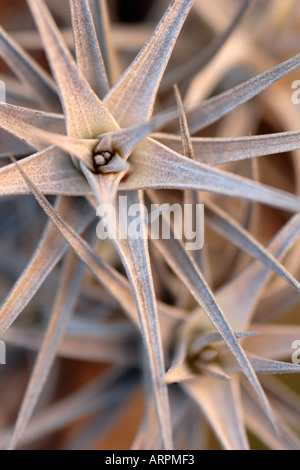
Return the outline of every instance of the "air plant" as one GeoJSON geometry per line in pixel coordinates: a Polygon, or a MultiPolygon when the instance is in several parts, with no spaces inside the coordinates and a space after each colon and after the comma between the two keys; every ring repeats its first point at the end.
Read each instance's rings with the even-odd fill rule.
{"type": "MultiPolygon", "coordinates": [[[[121,76],[105,0],[73,0],[69,2],[75,53],[73,58],[68,31],[60,32],[45,0],[26,0],[41,38],[51,71],[51,75],[1,27],[0,32],[0,54],[25,88],[21,91],[15,79],[5,77],[8,99],[14,104],[0,103],[0,125],[4,130],[2,159],[11,158],[0,170],[0,193],[2,197],[32,194],[49,220],[29,263],[3,302],[0,311],[0,334],[7,343],[39,351],[14,426],[4,428],[0,437],[2,447],[13,449],[93,414],[69,448],[88,446],[111,427],[128,403],[128,398],[143,384],[144,410],[132,449],[209,448],[207,423],[224,449],[249,449],[248,429],[270,448],[299,448],[298,426],[294,418],[300,414],[299,398],[277,379],[263,376],[298,373],[300,366],[291,362],[292,343],[300,337],[300,327],[274,323],[290,306],[299,304],[298,257],[300,222],[300,204],[297,173],[295,189],[284,190],[260,182],[259,157],[269,155],[275,168],[279,153],[292,155],[295,172],[299,171],[300,132],[284,125],[284,131],[247,136],[209,136],[218,121],[243,108],[248,101],[300,66],[299,54],[226,91],[222,90],[203,100],[200,79],[210,69],[205,67],[226,45],[254,1],[244,0],[228,27],[198,54],[165,73],[180,32],[188,15],[203,14],[202,0],[173,0],[145,46],[121,76]],[[126,197],[129,205],[139,204],[144,209],[154,203],[174,202],[205,205],[205,222],[209,235],[201,251],[188,251],[163,212],[149,214],[168,226],[170,239],[149,239],[146,212],[142,213],[141,238],[117,236],[135,218],[122,210],[118,196],[126,197]],[[50,374],[57,356],[111,364],[109,370],[99,375],[94,382],[56,403],[48,402],[33,415],[43,390],[51,383],[50,374]],[[46,304],[47,308],[55,290],[55,299],[45,327],[35,320],[29,328],[16,319],[28,316],[28,307],[48,277],[53,283],[46,304]],[[112,243],[95,240],[96,208],[104,204],[112,204],[117,212],[118,229],[112,243]],[[267,214],[285,214],[284,222],[265,241],[260,239],[256,221],[261,219],[258,204],[271,208],[267,214]],[[216,261],[214,250],[221,246],[221,260],[216,261]]],[[[266,98],[270,111],[269,121],[279,120],[279,109],[266,98]]],[[[255,127],[255,111],[248,110],[247,126],[255,127]]],[[[254,48],[247,45],[250,64],[254,48]]],[[[211,8],[218,8],[220,2],[214,1],[211,8]]],[[[228,72],[236,64],[228,62],[228,72]]],[[[113,230],[108,218],[108,233],[113,230]]]]}

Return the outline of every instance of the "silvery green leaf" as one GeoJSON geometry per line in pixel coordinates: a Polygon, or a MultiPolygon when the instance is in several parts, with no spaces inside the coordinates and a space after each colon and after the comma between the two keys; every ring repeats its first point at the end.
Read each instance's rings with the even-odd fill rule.
{"type": "Polygon", "coordinates": [[[244,103],[260,93],[269,86],[292,71],[299,67],[300,63],[300,55],[296,55],[296,56],[253,78],[237,86],[230,90],[205,101],[198,105],[190,109],[186,110],[187,117],[191,133],[195,133],[208,126],[227,114],[238,106],[244,103]]]}
{"type": "Polygon", "coordinates": [[[68,133],[71,137],[86,138],[94,138],[103,133],[112,131],[117,129],[118,127],[114,119],[81,75],[78,70],[70,52],[65,45],[62,37],[49,12],[44,0],[27,0],[40,32],[59,90],[66,118],[68,133]]]}
{"type": "MultiPolygon", "coordinates": [[[[200,162],[212,166],[245,159],[293,151],[300,149],[300,132],[296,131],[254,136],[227,138],[207,138],[193,137],[191,140],[195,155],[196,160],[200,162]]],[[[158,133],[152,136],[160,142],[178,153],[181,153],[181,139],[175,135],[163,133],[158,133]]]]}
{"type": "MultiPolygon", "coordinates": [[[[120,402],[121,397],[128,396],[127,394],[132,392],[133,388],[136,384],[136,377],[131,377],[127,380],[122,380],[124,373],[115,368],[109,372],[105,374],[88,384],[82,387],[66,397],[57,401],[35,417],[30,424],[26,433],[21,440],[21,444],[26,444],[51,433],[62,429],[80,418],[91,415],[105,407],[107,403],[113,403],[120,402]],[[115,389],[116,393],[111,392],[115,389]]],[[[9,430],[0,436],[0,447],[2,448],[6,446],[12,430],[9,430]]]]}
{"type": "MultiPolygon", "coordinates": [[[[253,354],[248,353],[248,357],[254,369],[257,374],[272,375],[281,374],[295,374],[300,373],[300,365],[296,365],[291,363],[281,362],[263,358],[253,354]]],[[[223,359],[222,364],[227,373],[231,373],[238,372],[239,366],[232,361],[231,358],[223,359]]]]}
{"type": "Polygon", "coordinates": [[[299,427],[300,407],[300,402],[299,397],[296,391],[292,390],[289,386],[285,385],[282,381],[277,378],[273,376],[263,376],[262,379],[263,385],[272,403],[287,424],[288,424],[296,429],[299,427]]]}
{"type": "MultiPolygon", "coordinates": [[[[232,326],[238,330],[246,329],[252,318],[256,305],[263,290],[271,276],[270,268],[263,266],[256,261],[248,267],[234,280],[219,290],[217,294],[217,298],[220,304],[228,313],[229,320],[232,326]]],[[[268,247],[268,251],[280,261],[291,247],[297,238],[300,230],[300,216],[295,214],[286,224],[273,239],[268,247]]]]}
{"type": "MultiPolygon", "coordinates": [[[[69,359],[93,362],[107,362],[122,366],[130,364],[134,366],[138,365],[137,354],[134,347],[130,348],[128,346],[129,338],[119,333],[118,324],[112,323],[112,326],[101,324],[101,331],[93,326],[98,335],[94,335],[67,332],[60,342],[57,351],[57,356],[69,359]]],[[[43,332],[36,328],[20,328],[16,326],[11,326],[2,337],[7,344],[32,351],[38,352],[43,342],[43,332]]]]}
{"type": "Polygon", "coordinates": [[[233,380],[229,382],[210,377],[203,377],[183,383],[184,389],[198,405],[213,429],[218,439],[224,450],[248,450],[249,446],[245,430],[243,419],[242,405],[240,396],[239,385],[237,377],[233,380]]]}
{"type": "Polygon", "coordinates": [[[24,135],[24,139],[28,142],[40,147],[47,145],[55,146],[67,152],[81,161],[89,168],[92,170],[94,169],[93,156],[93,151],[99,142],[99,139],[83,139],[71,137],[47,131],[23,122],[22,127],[22,131],[24,135]]]}
{"type": "Polygon", "coordinates": [[[197,73],[209,63],[220,50],[239,25],[249,8],[254,2],[254,0],[245,0],[240,4],[242,5],[224,33],[218,36],[210,43],[205,47],[196,55],[170,72],[163,81],[162,88],[164,90],[170,87],[175,83],[179,83],[187,78],[192,76],[197,73]]]}
{"type": "Polygon", "coordinates": [[[250,431],[259,437],[260,440],[273,450],[299,450],[300,446],[299,440],[291,430],[278,418],[277,419],[279,427],[279,433],[275,433],[267,419],[262,415],[258,406],[254,400],[246,391],[242,396],[244,407],[245,422],[250,431]]]}
{"type": "Polygon", "coordinates": [[[50,320],[43,343],[39,351],[34,368],[32,373],[21,405],[12,436],[8,445],[8,449],[12,449],[16,447],[29,422],[44,386],[54,361],[59,343],[65,332],[67,325],[76,303],[79,294],[79,290],[84,271],[82,264],[78,262],[73,252],[68,255],[64,265],[60,286],[57,293],[50,320]]]}
{"type": "Polygon", "coordinates": [[[253,367],[258,374],[272,374],[270,375],[277,374],[296,374],[300,373],[300,365],[289,363],[276,361],[268,359],[261,358],[254,355],[248,355],[249,359],[253,367]]]}
{"type": "Polygon", "coordinates": [[[171,367],[167,372],[165,377],[165,381],[167,384],[178,383],[197,378],[197,376],[194,371],[191,370],[188,366],[186,362],[181,363],[171,367]]]}
{"type": "MultiPolygon", "coordinates": [[[[60,150],[54,147],[50,147],[20,161],[20,166],[26,170],[33,181],[44,194],[51,195],[90,195],[91,191],[84,176],[78,172],[71,160],[71,158],[60,150]]],[[[10,164],[0,169],[0,195],[4,196],[20,194],[29,194],[30,192],[28,188],[14,164],[10,164]]]]}
{"type": "MultiPolygon", "coordinates": [[[[256,375],[244,351],[240,345],[234,332],[224,313],[220,308],[215,299],[213,294],[199,270],[180,241],[174,238],[174,233],[170,229],[170,239],[166,240],[162,239],[158,240],[153,240],[159,251],[171,268],[183,282],[204,311],[209,321],[207,322],[215,327],[222,337],[229,349],[240,365],[264,407],[271,421],[272,421],[272,413],[269,406],[268,401],[260,385],[256,375]]],[[[201,326],[201,312],[193,317],[191,317],[192,324],[196,326],[198,321],[201,326]]]]}
{"type": "MultiPolygon", "coordinates": [[[[176,84],[174,87],[175,97],[179,115],[180,130],[182,146],[182,152],[185,157],[195,160],[195,156],[191,138],[180,92],[178,87],[176,84]]],[[[211,274],[206,246],[205,243],[201,250],[193,251],[191,253],[192,258],[206,277],[208,284],[211,282],[211,274]]],[[[186,190],[184,193],[184,204],[191,204],[193,209],[192,220],[197,220],[197,209],[201,203],[200,195],[198,191],[186,190]]],[[[195,232],[195,223],[193,229],[195,232]]]]}
{"type": "Polygon", "coordinates": [[[256,337],[250,338],[245,341],[244,345],[249,353],[257,355],[261,357],[267,357],[274,360],[285,359],[290,359],[295,351],[292,344],[299,339],[300,342],[300,329],[298,325],[275,324],[261,324],[257,323],[250,327],[260,334],[256,337]]]}
{"type": "MultiPolygon", "coordinates": [[[[172,431],[167,388],[164,381],[165,369],[163,351],[154,290],[146,236],[147,227],[142,223],[140,224],[142,232],[141,238],[136,240],[129,235],[126,240],[119,238],[114,242],[127,273],[135,296],[141,329],[152,381],[153,393],[160,430],[163,448],[168,449],[173,448],[172,435],[172,431]]],[[[143,201],[141,193],[132,191],[124,194],[127,198],[128,207],[138,203],[143,207],[143,201]]],[[[130,217],[125,213],[119,211],[120,229],[129,224],[135,217],[130,217]]]]}
{"type": "MultiPolygon", "coordinates": [[[[50,223],[46,228],[36,249],[23,273],[17,281],[11,292],[1,306],[0,315],[0,335],[2,335],[18,316],[25,307],[30,301],[49,274],[61,258],[66,250],[67,244],[54,227],[50,223]]],[[[91,221],[91,212],[87,204],[79,200],[75,202],[63,197],[58,202],[56,207],[59,214],[63,216],[65,220],[81,233],[91,221]]]]}
{"type": "MultiPolygon", "coordinates": [[[[110,22],[107,0],[90,0],[90,3],[92,11],[99,43],[108,77],[111,84],[115,83],[121,75],[120,70],[120,66],[114,43],[115,37],[112,33],[112,26],[110,22]]],[[[130,24],[129,32],[132,27],[130,24]]],[[[125,38],[122,34],[122,40],[125,38]]]]}
{"type": "Polygon", "coordinates": [[[90,9],[88,0],[83,0],[79,2],[76,0],[70,0],[70,4],[72,16],[72,23],[74,38],[77,64],[80,71],[96,94],[101,99],[106,95],[109,89],[106,73],[100,49],[99,48],[96,32],[90,9]]]}
{"type": "Polygon", "coordinates": [[[19,78],[30,90],[32,97],[49,110],[56,111],[60,109],[59,101],[55,87],[55,86],[51,78],[34,59],[22,49],[19,44],[8,35],[2,27],[0,27],[0,55],[19,78]]]}
{"type": "Polygon", "coordinates": [[[27,127],[28,125],[54,132],[63,133],[65,128],[64,118],[60,115],[41,112],[15,106],[3,103],[0,103],[0,126],[4,129],[20,138],[37,149],[42,150],[45,146],[34,134],[34,132],[28,132],[27,127]]]}
{"type": "Polygon", "coordinates": [[[192,4],[192,0],[173,0],[170,6],[148,42],[135,60],[113,88],[105,100],[105,104],[116,118],[122,127],[127,127],[142,123],[148,120],[151,116],[157,91],[177,38],[192,4]]]}
{"type": "Polygon", "coordinates": [[[235,244],[244,251],[263,263],[288,282],[299,292],[300,285],[296,279],[289,273],[287,271],[275,257],[266,249],[247,231],[224,211],[214,204],[209,201],[206,201],[206,223],[218,233],[229,241],[235,244]]]}
{"type": "Polygon", "coordinates": [[[190,189],[210,192],[227,196],[259,202],[294,212],[300,211],[300,199],[291,194],[259,184],[247,179],[218,169],[212,168],[194,161],[182,156],[153,140],[149,138],[141,144],[131,156],[130,162],[133,166],[134,170],[126,182],[121,185],[121,189],[127,190],[144,189],[190,189]]]}
{"type": "MultiPolygon", "coordinates": [[[[170,419],[167,389],[164,379],[165,371],[160,329],[157,312],[157,305],[155,297],[147,243],[145,234],[147,229],[141,222],[141,229],[144,233],[136,240],[129,235],[126,240],[121,237],[114,238],[114,243],[122,261],[133,290],[139,315],[139,323],[142,334],[152,380],[154,397],[161,436],[164,448],[172,448],[171,422],[170,419]]],[[[94,191],[99,204],[108,203],[114,203],[117,208],[116,190],[118,182],[117,177],[113,177],[109,180],[101,181],[101,175],[93,175],[86,170],[87,177],[94,191]]],[[[128,207],[139,205],[142,207],[142,195],[137,192],[134,191],[122,194],[127,198],[128,207]]],[[[117,230],[122,231],[124,226],[129,227],[132,218],[119,210],[117,230]]],[[[108,221],[108,230],[112,229],[111,228],[108,221]]]]}

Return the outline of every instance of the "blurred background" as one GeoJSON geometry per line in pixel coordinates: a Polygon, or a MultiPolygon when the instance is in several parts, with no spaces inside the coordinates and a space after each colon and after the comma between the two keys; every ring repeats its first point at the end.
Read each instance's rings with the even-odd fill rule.
{"type": "MultiPolygon", "coordinates": [[[[300,0],[258,0],[218,55],[197,75],[197,70],[185,76],[185,64],[228,27],[240,4],[240,0],[195,0],[193,10],[184,27],[171,59],[156,105],[159,110],[174,104],[174,95],[168,78],[174,74],[180,78],[180,90],[188,106],[228,89],[299,53],[300,45],[300,0]]],[[[203,136],[234,137],[247,135],[299,130],[300,106],[293,105],[291,100],[293,80],[300,79],[300,71],[295,71],[249,102],[199,134],[203,136]]],[[[46,222],[46,218],[30,196],[0,199],[0,301],[4,300],[34,251],[46,222]]],[[[169,0],[108,0],[113,27],[113,35],[122,70],[126,68],[147,40],[168,5],[169,0]]],[[[0,366],[0,430],[0,441],[14,421],[36,356],[34,343],[20,346],[15,338],[7,348],[7,366],[0,366]]],[[[109,371],[110,363],[69,359],[60,357],[56,362],[35,414],[45,407],[59,402],[64,407],[64,400],[109,371]]],[[[104,435],[96,430],[87,447],[98,449],[127,449],[131,446],[143,412],[143,397],[140,387],[134,387],[116,418],[106,428],[104,435]]],[[[0,1],[0,24],[48,70],[47,61],[25,0],[0,1]]],[[[300,194],[299,152],[261,158],[254,165],[260,181],[285,190],[300,194]]],[[[234,248],[208,229],[206,236],[212,269],[212,285],[216,288],[231,279],[247,265],[250,259],[244,256],[237,261],[234,248]],[[221,255],[224,263],[218,263],[221,255]]],[[[38,449],[50,449],[76,447],[84,430],[88,429],[95,415],[96,411],[57,426],[40,438],[32,430],[32,438],[23,447],[38,449]]],[[[61,265],[58,266],[16,322],[19,329],[46,325],[61,265]]],[[[256,212],[256,222],[252,225],[253,234],[265,245],[290,216],[282,211],[259,206],[256,212]]],[[[66,41],[71,49],[73,42],[70,26],[70,15],[67,0],[47,0],[57,23],[62,29],[66,41]]],[[[1,130],[0,137],[0,166],[9,163],[5,157],[12,145],[18,158],[22,158],[25,148],[1,130]]],[[[34,106],[34,98],[18,83],[13,92],[8,95],[8,103],[34,106]]],[[[300,298],[293,295],[293,301],[280,321],[289,324],[299,324],[300,298]]],[[[80,299],[77,313],[81,317],[89,309],[97,311],[96,297],[80,299]]],[[[254,169],[244,163],[223,166],[238,174],[247,175],[254,169]]],[[[224,198],[219,203],[238,218],[243,207],[239,202],[235,207],[224,198]]],[[[14,73],[0,59],[0,79],[11,78],[14,85],[14,73]]],[[[300,379],[293,376],[281,379],[300,395],[300,379]]],[[[299,263],[296,259],[287,261],[294,275],[299,278],[299,263]]],[[[288,288],[276,278],[279,293],[283,288],[288,298],[288,288]]],[[[260,449],[265,447],[251,435],[253,447],[260,449]]],[[[219,448],[211,434],[211,448],[219,448]]],[[[265,309],[264,298],[258,308],[265,309]]],[[[109,253],[111,259],[116,255],[109,253]]]]}

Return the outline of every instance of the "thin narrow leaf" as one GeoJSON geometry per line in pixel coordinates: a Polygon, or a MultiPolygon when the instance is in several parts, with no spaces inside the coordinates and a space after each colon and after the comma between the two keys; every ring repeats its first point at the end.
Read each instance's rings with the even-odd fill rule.
{"type": "MultiPolygon", "coordinates": [[[[0,312],[0,336],[5,332],[26,306],[63,255],[68,245],[53,226],[50,223],[45,230],[38,245],[36,250],[23,273],[2,305],[0,312]]],[[[82,200],[77,199],[75,203],[68,198],[63,198],[58,201],[57,208],[58,213],[80,233],[82,232],[91,221],[92,215],[88,205],[82,200]]]]}
{"type": "Polygon", "coordinates": [[[164,124],[173,119],[175,112],[165,112],[155,117],[143,124],[119,130],[99,136],[101,140],[100,145],[102,150],[108,149],[113,153],[117,152],[124,160],[128,159],[135,148],[147,137],[152,133],[164,126],[164,124]]]}
{"type": "Polygon", "coordinates": [[[79,289],[84,272],[82,264],[77,262],[77,258],[72,251],[66,259],[62,273],[60,286],[58,290],[50,320],[43,343],[41,347],[23,399],[22,404],[16,422],[14,431],[7,449],[12,449],[16,447],[29,422],[52,366],[59,343],[65,332],[69,320],[76,303],[79,293],[79,289]]]}
{"type": "MultiPolygon", "coordinates": [[[[54,432],[60,430],[79,419],[91,415],[105,407],[111,396],[113,401],[118,401],[127,394],[127,391],[132,391],[132,387],[136,385],[136,377],[129,377],[124,380],[124,373],[114,369],[108,373],[101,375],[101,380],[97,379],[68,396],[58,401],[34,418],[30,424],[26,433],[21,439],[21,443],[25,444],[54,432]],[[112,390],[116,390],[116,394],[112,394],[112,390]]],[[[8,430],[8,432],[0,436],[0,442],[1,448],[6,446],[12,430],[8,430]]]]}
{"type": "Polygon", "coordinates": [[[0,126],[28,143],[37,149],[41,150],[41,149],[45,148],[45,144],[40,141],[34,134],[26,131],[26,124],[39,128],[59,133],[63,133],[65,130],[64,118],[60,115],[41,112],[15,106],[3,103],[0,103],[0,126]]]}
{"type": "MultiPolygon", "coordinates": [[[[122,261],[133,290],[139,315],[139,321],[149,365],[152,380],[153,392],[162,441],[164,448],[173,448],[171,429],[171,423],[167,389],[164,379],[165,369],[160,328],[158,320],[157,309],[147,243],[146,238],[147,228],[144,214],[139,225],[141,232],[138,238],[127,233],[128,229],[135,218],[130,216],[118,206],[119,202],[116,198],[116,190],[118,182],[116,176],[101,182],[101,174],[99,178],[86,170],[88,180],[94,190],[95,196],[99,204],[109,203],[118,208],[117,223],[109,219],[107,223],[107,230],[111,232],[113,241],[122,261]],[[113,233],[111,222],[115,225],[113,233]],[[126,237],[122,236],[126,230],[126,237]]],[[[142,197],[141,193],[133,191],[123,194],[128,208],[139,206],[139,211],[143,211],[142,197]]]]}
{"type": "Polygon", "coordinates": [[[134,153],[131,157],[130,162],[133,166],[134,170],[130,177],[121,185],[121,189],[127,190],[142,189],[191,189],[203,191],[207,191],[232,197],[236,197],[248,200],[259,202],[294,212],[300,211],[300,199],[292,195],[279,190],[275,190],[242,177],[207,166],[183,157],[151,139],[148,138],[134,153]]]}
{"type": "Polygon", "coordinates": [[[186,62],[182,64],[177,68],[172,70],[166,77],[162,84],[163,90],[167,89],[175,83],[179,83],[189,77],[192,77],[195,73],[199,73],[215,56],[220,50],[235,30],[240,24],[254,0],[244,0],[241,4],[241,6],[229,26],[224,32],[224,33],[218,36],[195,56],[190,59],[186,62]]]}
{"type": "Polygon", "coordinates": [[[281,263],[277,261],[275,257],[267,250],[247,231],[237,222],[224,211],[209,201],[206,201],[206,223],[223,237],[243,250],[266,265],[290,284],[297,290],[300,291],[300,285],[296,279],[289,273],[287,271],[281,263]]]}
{"type": "MultiPolygon", "coordinates": [[[[42,151],[20,161],[20,166],[25,169],[27,173],[43,194],[52,195],[90,195],[91,191],[87,182],[83,175],[79,173],[72,162],[70,157],[55,147],[50,147],[42,151]]],[[[28,194],[31,192],[13,163],[0,169],[0,195],[3,196],[21,194],[28,194]]]]}
{"type": "Polygon", "coordinates": [[[254,434],[258,436],[260,440],[273,450],[299,450],[300,446],[299,439],[295,436],[293,432],[288,429],[286,425],[278,418],[277,419],[279,423],[279,433],[276,434],[265,417],[261,413],[256,403],[250,395],[245,392],[242,396],[244,405],[245,421],[247,426],[254,434]]]}
{"type": "MultiPolygon", "coordinates": [[[[156,406],[157,418],[159,422],[162,442],[165,449],[169,449],[173,447],[172,438],[172,430],[168,398],[167,388],[164,381],[165,371],[163,351],[154,290],[148,250],[145,223],[141,222],[139,227],[142,231],[140,238],[136,239],[130,235],[126,239],[118,238],[115,243],[131,284],[135,296],[143,338],[149,364],[152,381],[154,399],[156,406]]],[[[124,194],[127,199],[128,208],[136,205],[140,205],[140,211],[144,207],[141,194],[134,192],[129,192],[124,194]]],[[[128,227],[134,218],[119,210],[120,229],[128,227]]],[[[140,214],[144,221],[146,215],[140,214]]]]}
{"type": "MultiPolygon", "coordinates": [[[[270,419],[272,420],[272,414],[267,400],[254,371],[242,348],[239,344],[235,334],[222,311],[216,302],[214,297],[210,289],[199,270],[180,241],[174,238],[174,233],[170,230],[170,239],[166,241],[163,239],[153,241],[161,254],[172,269],[186,286],[204,311],[210,322],[215,327],[242,368],[253,388],[256,392],[270,419]]],[[[190,321],[197,323],[200,314],[195,318],[190,321]]],[[[163,213],[162,219],[165,217],[163,213]]]]}
{"type": "MultiPolygon", "coordinates": [[[[248,354],[248,358],[257,374],[272,375],[281,374],[300,374],[300,365],[296,365],[291,363],[281,362],[263,358],[252,354],[248,354]]],[[[233,363],[229,357],[228,359],[224,359],[224,361],[222,364],[225,370],[230,374],[238,371],[239,368],[238,365],[233,363]]]]}
{"type": "Polygon", "coordinates": [[[43,105],[47,109],[54,111],[58,111],[60,107],[59,101],[55,86],[51,78],[41,66],[33,60],[33,58],[27,54],[0,26],[0,55],[18,77],[30,90],[33,98],[43,105]]]}
{"type": "MultiPolygon", "coordinates": [[[[218,291],[217,296],[219,302],[228,313],[230,323],[238,330],[242,330],[247,329],[261,294],[271,276],[271,272],[269,268],[255,261],[241,273],[238,277],[218,291]]],[[[268,246],[268,251],[280,261],[291,247],[299,235],[300,227],[300,215],[294,215],[279,232],[268,246]]]]}
{"type": "Polygon", "coordinates": [[[26,141],[33,144],[33,142],[41,147],[47,145],[55,145],[84,163],[90,170],[94,170],[93,151],[99,142],[99,139],[83,139],[71,137],[51,132],[47,130],[41,129],[26,123],[22,123],[22,132],[26,141]]]}
{"type": "MultiPolygon", "coordinates": [[[[195,156],[191,138],[185,113],[181,96],[177,84],[174,89],[177,106],[179,114],[180,130],[183,154],[186,157],[195,160],[195,156]]],[[[206,277],[208,284],[211,280],[211,277],[206,246],[203,246],[201,250],[193,251],[192,250],[191,255],[195,262],[206,277]]],[[[195,221],[197,220],[197,214],[198,208],[201,203],[199,191],[189,190],[184,191],[184,204],[190,204],[194,210],[191,216],[193,223],[192,231],[196,233],[195,221]]]]}
{"type": "Polygon", "coordinates": [[[96,94],[101,99],[106,95],[109,89],[106,74],[102,57],[99,47],[96,32],[89,5],[88,0],[83,0],[79,2],[76,0],[70,0],[71,11],[72,15],[72,26],[74,37],[77,65],[80,71],[96,94]]]}
{"type": "Polygon", "coordinates": [[[117,83],[104,102],[116,118],[122,127],[128,127],[136,124],[140,124],[148,120],[152,113],[155,99],[160,82],[168,62],[177,38],[188,13],[192,5],[192,0],[173,0],[169,8],[148,42],[135,60],[117,83]]]}
{"type": "Polygon", "coordinates": [[[114,38],[113,38],[108,9],[107,0],[90,0],[91,7],[93,12],[94,12],[93,16],[95,23],[96,30],[101,51],[109,80],[112,85],[119,79],[120,75],[120,68],[118,59],[114,43],[114,38]]]}
{"type": "MultiPolygon", "coordinates": [[[[190,346],[189,350],[190,354],[197,354],[203,349],[215,343],[221,342],[223,340],[221,335],[219,333],[211,332],[207,332],[209,333],[204,333],[198,336],[193,342],[190,346]]],[[[244,333],[236,333],[236,338],[238,339],[242,339],[256,337],[258,333],[256,332],[248,332],[244,333]]]]}
{"type": "MultiPolygon", "coordinates": [[[[174,87],[174,92],[178,111],[179,115],[180,131],[180,139],[182,147],[182,152],[185,157],[195,160],[195,156],[191,138],[189,129],[185,113],[181,96],[177,84],[174,87]]],[[[177,153],[181,153],[180,151],[177,153]]]]}
{"type": "Polygon", "coordinates": [[[63,105],[67,122],[68,134],[73,137],[84,138],[94,138],[100,134],[119,129],[113,118],[80,74],[72,57],[69,51],[65,45],[62,37],[49,12],[44,0],[27,0],[42,37],[52,70],[59,88],[61,100],[63,105]]]}
{"type": "MultiPolygon", "coordinates": [[[[101,325],[102,329],[101,332],[94,326],[97,335],[88,335],[78,333],[72,334],[68,331],[58,346],[57,353],[59,357],[82,361],[110,363],[123,366],[128,365],[138,366],[138,358],[137,351],[135,347],[130,348],[128,342],[132,343],[134,338],[118,334],[118,324],[114,324],[109,329],[107,325],[101,325]]],[[[3,340],[8,344],[33,351],[39,351],[43,343],[43,332],[36,328],[22,328],[12,325],[3,336],[3,340]]]]}
{"type": "Polygon", "coordinates": [[[188,366],[186,362],[184,362],[177,365],[171,367],[167,372],[165,377],[165,381],[167,384],[178,383],[193,379],[196,377],[195,372],[191,370],[188,366]]]}
{"type": "Polygon", "coordinates": [[[186,111],[189,127],[192,134],[197,132],[213,123],[243,103],[244,103],[260,93],[269,86],[300,66],[300,54],[292,58],[257,76],[237,86],[230,90],[205,101],[198,105],[186,111]]]}
{"type": "Polygon", "coordinates": [[[237,377],[230,382],[221,381],[211,377],[204,377],[183,383],[185,391],[194,399],[206,417],[213,429],[220,443],[225,450],[249,450],[249,446],[246,434],[243,420],[242,407],[237,377]]]}
{"type": "Polygon", "coordinates": [[[199,360],[199,364],[196,362],[195,364],[197,368],[198,365],[199,369],[200,373],[210,376],[219,380],[226,381],[226,382],[231,381],[231,377],[225,373],[221,367],[217,364],[207,364],[201,363],[199,360]]]}
{"type": "Polygon", "coordinates": [[[282,359],[290,359],[295,352],[295,348],[293,348],[293,343],[300,338],[300,328],[296,325],[272,324],[268,325],[260,324],[256,324],[251,327],[260,334],[255,338],[249,338],[244,344],[248,352],[262,357],[266,357],[277,360],[282,359]]]}
{"type": "MultiPolygon", "coordinates": [[[[295,131],[272,134],[232,138],[201,138],[195,137],[191,139],[195,155],[196,160],[202,163],[213,166],[240,160],[268,155],[276,154],[298,150],[300,147],[300,132],[295,131]]],[[[181,139],[175,135],[159,133],[152,136],[157,140],[178,153],[181,153],[181,139]]]]}
{"type": "Polygon", "coordinates": [[[38,190],[17,162],[15,164],[35,198],[49,218],[59,231],[72,247],[78,256],[86,265],[94,275],[99,282],[112,294],[132,319],[138,324],[135,304],[133,296],[127,281],[124,277],[102,260],[92,249],[85,240],[84,240],[64,221],[61,218],[48,201],[38,190]]]}

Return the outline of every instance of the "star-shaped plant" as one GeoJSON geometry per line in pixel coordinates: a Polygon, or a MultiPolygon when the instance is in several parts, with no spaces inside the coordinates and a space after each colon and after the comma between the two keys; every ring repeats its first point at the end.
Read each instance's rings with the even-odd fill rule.
{"type": "MultiPolygon", "coordinates": [[[[145,373],[151,376],[152,392],[147,391],[150,414],[153,396],[159,429],[158,445],[155,428],[146,419],[140,429],[143,446],[150,428],[156,446],[171,450],[174,445],[167,382],[182,382],[184,391],[196,400],[225,448],[247,448],[239,389],[240,381],[247,396],[245,410],[254,407],[268,433],[266,439],[281,425],[274,417],[267,397],[257,377],[257,373],[298,372],[298,366],[272,361],[286,356],[282,353],[272,356],[263,335],[276,336],[277,331],[251,324],[254,308],[273,271],[299,291],[299,282],[281,265],[281,260],[296,240],[300,229],[299,214],[292,217],[266,250],[248,231],[221,208],[210,194],[266,204],[293,213],[300,212],[300,197],[215,167],[222,164],[261,156],[298,150],[300,146],[300,131],[236,138],[190,137],[218,120],[265,89],[300,65],[300,54],[242,84],[185,110],[178,89],[174,89],[177,105],[153,116],[159,87],[180,31],[193,4],[193,0],[174,0],[145,46],[121,77],[116,79],[116,59],[110,43],[106,5],[104,1],[70,0],[76,61],[73,57],[52,17],[44,0],[27,0],[41,36],[53,78],[44,71],[4,30],[0,29],[0,54],[30,92],[39,110],[0,103],[0,126],[23,141],[33,149],[31,154],[0,169],[0,196],[33,194],[50,221],[29,264],[2,305],[0,313],[0,334],[9,339],[9,328],[28,304],[59,261],[64,257],[64,266],[50,321],[8,447],[15,448],[28,424],[65,333],[81,287],[85,265],[125,312],[134,327],[120,328],[119,336],[109,332],[113,346],[118,341],[124,348],[124,354],[129,366],[136,365],[136,355],[124,345],[129,334],[135,342],[141,334],[145,353],[145,373]],[[187,201],[205,202],[207,223],[242,250],[258,260],[214,294],[206,279],[203,257],[189,253],[172,234],[170,240],[153,240],[155,252],[187,288],[199,305],[195,312],[156,300],[147,237],[147,224],[141,224],[142,239],[116,237],[113,241],[127,276],[105,261],[101,251],[93,248],[89,229],[99,205],[109,203],[119,210],[119,195],[126,196],[129,205],[160,201],[161,189],[183,191],[187,201]],[[45,195],[59,196],[54,209],[45,195]],[[268,417],[259,412],[255,401],[257,396],[268,417]],[[174,364],[166,376],[165,357],[174,364]],[[175,134],[179,117],[181,134],[175,134]],[[262,331],[261,341],[252,332],[262,331]],[[90,244],[82,235],[88,232],[90,244]],[[240,379],[240,371],[248,380],[240,379]]],[[[219,50],[238,24],[252,1],[245,1],[229,28],[196,59],[197,70],[202,68],[219,50]]],[[[135,218],[120,210],[117,217],[120,231],[135,218]]],[[[115,386],[125,376],[118,374],[107,379],[108,385],[115,386]]],[[[132,378],[124,382],[132,389],[132,378]]]]}

